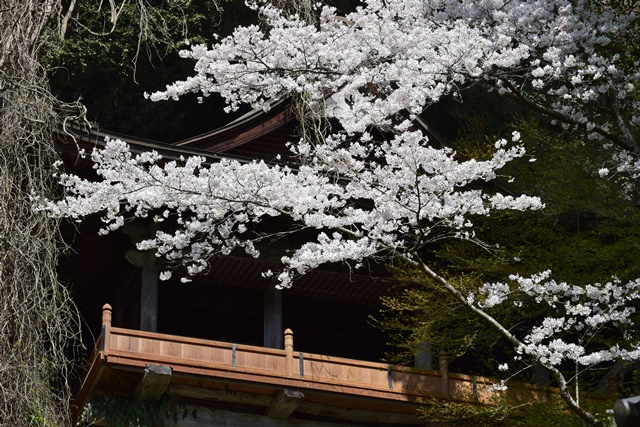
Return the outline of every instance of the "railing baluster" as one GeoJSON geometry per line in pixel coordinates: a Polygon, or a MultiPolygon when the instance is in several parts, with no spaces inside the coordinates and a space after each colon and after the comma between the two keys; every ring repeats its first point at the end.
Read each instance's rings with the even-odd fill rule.
{"type": "Polygon", "coordinates": [[[110,331],[112,320],[112,307],[108,304],[104,304],[102,314],[102,352],[108,351],[109,347],[109,339],[110,331]]]}
{"type": "Polygon", "coordinates": [[[480,401],[479,400],[477,386],[477,379],[476,375],[473,375],[472,379],[473,385],[473,400],[476,402],[480,401]]]}
{"type": "Polygon", "coordinates": [[[236,369],[236,344],[232,344],[232,369],[236,369]]]}
{"type": "Polygon", "coordinates": [[[284,333],[285,360],[285,370],[286,374],[290,376],[293,375],[293,333],[291,329],[286,329],[284,333]]]}
{"type": "Polygon", "coordinates": [[[299,355],[299,364],[300,378],[304,378],[304,356],[303,352],[300,352],[299,355]]]}

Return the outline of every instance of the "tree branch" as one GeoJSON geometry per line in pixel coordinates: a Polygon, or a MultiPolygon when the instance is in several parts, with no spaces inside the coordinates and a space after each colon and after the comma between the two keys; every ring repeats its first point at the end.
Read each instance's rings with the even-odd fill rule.
{"type": "MultiPolygon", "coordinates": [[[[494,329],[498,332],[511,344],[517,349],[525,345],[499,322],[494,318],[483,310],[468,301],[466,297],[459,291],[447,280],[443,277],[439,275],[425,264],[410,259],[404,255],[400,255],[403,260],[421,269],[426,275],[434,280],[443,287],[474,314],[485,321],[494,329]]],[[[582,419],[591,425],[597,427],[605,427],[605,424],[599,421],[590,413],[581,408],[569,392],[566,379],[558,369],[551,365],[541,362],[538,357],[531,356],[534,362],[541,366],[549,372],[557,383],[559,390],[561,396],[567,405],[582,419]]]]}
{"type": "MultiPolygon", "coordinates": [[[[509,81],[505,79],[499,80],[509,89],[511,94],[518,100],[529,108],[537,112],[565,123],[579,127],[583,129],[587,130],[586,124],[571,118],[555,110],[543,106],[530,100],[509,81]]],[[[640,148],[637,141],[633,138],[629,132],[625,132],[623,127],[623,137],[615,135],[600,126],[596,126],[590,131],[596,133],[606,138],[623,149],[634,152],[638,152],[640,148]]],[[[618,121],[622,119],[617,111],[618,121]]]]}

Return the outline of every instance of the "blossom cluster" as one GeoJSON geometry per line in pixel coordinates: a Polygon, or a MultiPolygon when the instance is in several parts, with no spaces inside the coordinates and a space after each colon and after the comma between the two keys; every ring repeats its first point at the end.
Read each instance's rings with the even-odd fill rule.
{"type": "MultiPolygon", "coordinates": [[[[158,224],[171,217],[177,224],[138,244],[139,249],[155,251],[170,262],[184,265],[189,275],[199,274],[208,268],[208,259],[217,254],[228,254],[237,248],[257,257],[256,242],[268,237],[258,231],[257,225],[264,217],[287,216],[291,227],[280,231],[286,233],[302,229],[317,230],[317,239],[303,244],[282,258],[283,269],[278,276],[279,286],[290,287],[294,277],[326,263],[349,262],[360,265],[365,258],[380,257],[393,258],[401,254],[410,256],[429,241],[449,236],[466,238],[472,230],[471,217],[505,209],[537,209],[543,206],[536,197],[503,195],[472,188],[468,184],[494,179],[497,169],[525,153],[521,146],[506,147],[501,141],[492,158],[486,161],[458,160],[451,149],[434,149],[420,132],[405,132],[389,141],[367,144],[329,137],[325,143],[311,148],[302,143],[295,146],[295,153],[305,152],[313,161],[296,169],[254,161],[244,163],[227,158],[207,165],[204,158],[196,157],[163,163],[156,152],[133,155],[127,144],[119,140],[108,140],[105,148],[92,153],[94,167],[101,181],[90,181],[71,174],[60,174],[60,180],[68,195],[60,201],[41,201],[41,207],[54,216],[79,219],[100,212],[105,226],[100,232],[104,234],[119,228],[130,218],[151,216],[158,224]]],[[[169,272],[164,272],[162,278],[170,278],[169,272]]]]}
{"type": "Polygon", "coordinates": [[[618,125],[611,114],[592,114],[593,108],[606,103],[606,112],[614,109],[624,126],[638,126],[638,105],[630,95],[637,91],[640,69],[637,58],[608,46],[632,32],[634,15],[623,15],[611,9],[590,7],[588,0],[436,0],[365,0],[357,10],[341,18],[331,6],[321,7],[319,22],[306,22],[296,15],[290,16],[264,2],[258,2],[261,14],[265,18],[268,30],[256,25],[237,28],[233,34],[212,47],[196,45],[180,54],[196,61],[194,77],[168,85],[165,91],[150,94],[151,99],[175,99],[188,92],[219,93],[226,99],[231,110],[245,104],[267,109],[272,101],[299,92],[320,103],[330,94],[333,101],[325,114],[335,115],[349,132],[362,132],[370,125],[387,126],[397,111],[408,111],[416,115],[444,95],[478,83],[500,92],[521,96],[545,109],[564,126],[579,127],[597,138],[618,125]]]}
{"type": "Polygon", "coordinates": [[[489,309],[509,300],[520,306],[524,297],[528,296],[538,304],[543,303],[554,309],[555,316],[545,318],[521,339],[523,344],[517,349],[520,354],[526,354],[541,363],[556,366],[565,361],[571,361],[585,367],[617,359],[634,360],[640,359],[640,343],[632,340],[626,333],[623,340],[608,346],[601,344],[589,349],[594,337],[608,328],[614,328],[618,331],[628,331],[633,325],[632,316],[635,312],[632,302],[640,298],[640,279],[623,283],[615,277],[609,282],[578,286],[550,279],[551,271],[545,271],[530,277],[515,275],[510,276],[511,283],[486,283],[478,290],[483,299],[477,304],[484,309],[489,309]],[[626,340],[626,346],[622,343],[626,340]]]}

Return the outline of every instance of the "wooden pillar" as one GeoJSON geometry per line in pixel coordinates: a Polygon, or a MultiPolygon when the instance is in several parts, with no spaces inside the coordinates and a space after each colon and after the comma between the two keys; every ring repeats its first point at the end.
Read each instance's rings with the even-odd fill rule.
{"type": "MultiPolygon", "coordinates": [[[[140,306],[139,327],[141,331],[157,332],[158,304],[158,261],[153,251],[140,251],[135,248],[126,252],[125,257],[131,264],[141,269],[140,298],[140,306]]],[[[154,236],[157,229],[157,224],[132,223],[125,225],[122,229],[124,233],[130,237],[132,243],[136,243],[144,239],[150,238],[154,236]]]]}
{"type": "Polygon", "coordinates": [[[615,374],[611,373],[608,376],[608,392],[609,396],[618,396],[619,388],[618,389],[619,380],[615,374]]]}
{"type": "Polygon", "coordinates": [[[287,375],[293,375],[293,367],[294,363],[293,354],[293,333],[291,329],[286,329],[284,333],[284,338],[285,360],[285,369],[287,375]]]}
{"type": "Polygon", "coordinates": [[[272,285],[270,285],[264,290],[263,299],[263,345],[268,348],[283,349],[282,300],[282,292],[272,285]]]}
{"type": "Polygon", "coordinates": [[[414,366],[417,368],[427,370],[432,370],[433,368],[432,351],[431,344],[427,342],[421,342],[416,346],[416,350],[414,356],[414,366]]]}
{"type": "Polygon", "coordinates": [[[439,365],[441,377],[442,392],[445,398],[449,397],[448,371],[448,363],[447,359],[446,354],[440,352],[439,361],[439,365]]]}
{"type": "Polygon", "coordinates": [[[141,275],[140,315],[140,331],[157,332],[158,304],[158,272],[157,265],[155,261],[155,255],[149,251],[143,252],[143,259],[141,275]]]}
{"type": "Polygon", "coordinates": [[[548,386],[551,382],[551,378],[549,372],[539,364],[535,364],[532,366],[532,370],[534,381],[534,383],[539,385],[548,386]]]}

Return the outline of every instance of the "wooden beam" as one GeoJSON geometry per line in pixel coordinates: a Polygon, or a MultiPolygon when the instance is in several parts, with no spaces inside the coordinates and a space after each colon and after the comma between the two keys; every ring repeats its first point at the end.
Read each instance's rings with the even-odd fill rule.
{"type": "Polygon", "coordinates": [[[172,377],[172,371],[171,367],[163,365],[156,365],[150,364],[145,367],[145,371],[143,377],[137,386],[134,392],[134,397],[139,400],[146,401],[157,401],[164,395],[168,388],[172,377]]]}
{"type": "Polygon", "coordinates": [[[286,419],[292,414],[304,398],[304,394],[298,390],[282,389],[272,399],[267,411],[267,415],[271,418],[286,419]]]}
{"type": "MultiPolygon", "coordinates": [[[[324,394],[315,394],[307,400],[308,395],[298,401],[294,416],[300,414],[305,414],[305,419],[312,417],[319,417],[340,420],[340,423],[348,422],[363,423],[363,425],[378,425],[401,426],[424,425],[424,420],[418,416],[415,405],[411,406],[411,410],[404,412],[397,412],[397,408],[393,411],[381,401],[375,404],[376,410],[364,408],[371,406],[365,396],[355,400],[350,400],[352,407],[337,407],[334,400],[324,403],[320,402],[331,395],[324,394]]],[[[209,389],[202,387],[185,385],[171,384],[168,389],[166,395],[177,401],[183,401],[183,399],[204,401],[222,408],[226,403],[235,406],[258,407],[265,408],[265,414],[275,398],[266,395],[227,389],[209,389]]],[[[264,424],[256,424],[261,426],[276,425],[290,426],[283,419],[263,417],[264,424]],[[282,425],[275,422],[279,420],[283,420],[282,425]]],[[[295,421],[291,418],[292,426],[300,427],[300,421],[295,421]]],[[[184,425],[191,425],[187,421],[184,425]]],[[[312,425],[302,424],[307,427],[312,425]]]]}
{"type": "MultiPolygon", "coordinates": [[[[318,421],[311,419],[297,420],[291,419],[276,419],[261,415],[248,413],[232,412],[228,410],[216,408],[215,409],[187,404],[188,405],[179,405],[178,411],[174,414],[167,415],[163,422],[162,426],[173,427],[206,427],[215,426],[240,427],[345,427],[345,422],[341,419],[332,422],[327,420],[323,421],[318,421]]],[[[432,424],[415,416],[409,424],[398,422],[393,424],[394,427],[405,426],[433,426],[443,427],[445,424],[438,422],[432,424]]],[[[378,425],[376,421],[365,424],[366,425],[378,425]]]]}
{"type": "Polygon", "coordinates": [[[259,394],[226,389],[212,389],[190,385],[171,384],[166,392],[167,396],[178,399],[192,399],[213,402],[227,403],[239,405],[253,406],[265,408],[269,406],[272,397],[265,394],[259,394]]]}
{"type": "Polygon", "coordinates": [[[358,402],[354,402],[352,407],[347,408],[309,402],[305,400],[301,402],[296,410],[296,414],[305,414],[306,417],[316,416],[325,419],[335,419],[344,422],[349,422],[358,423],[363,426],[376,426],[380,427],[386,425],[390,427],[409,426],[429,426],[446,427],[451,425],[448,421],[441,422],[436,421],[432,424],[418,415],[416,405],[411,413],[394,412],[379,410],[381,411],[361,409],[356,406],[358,402]]]}

